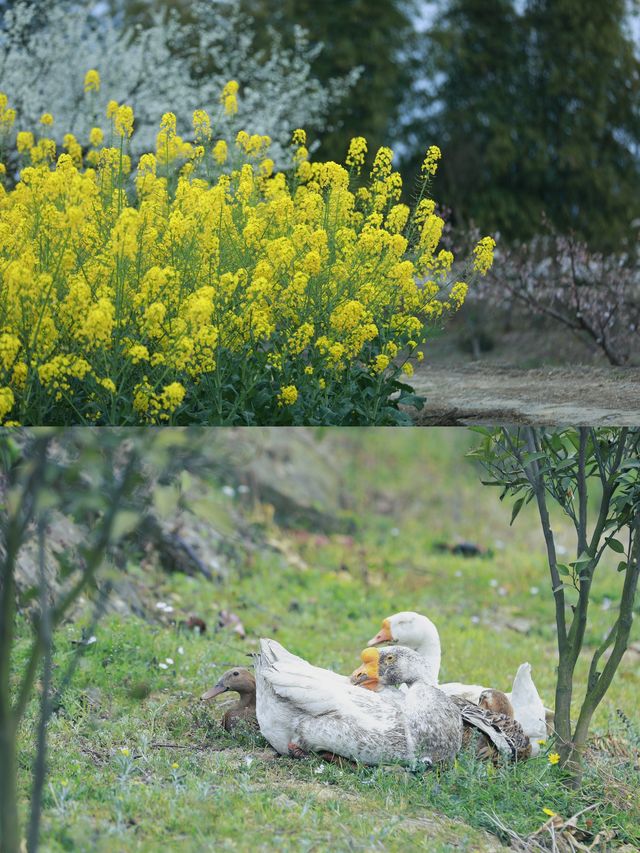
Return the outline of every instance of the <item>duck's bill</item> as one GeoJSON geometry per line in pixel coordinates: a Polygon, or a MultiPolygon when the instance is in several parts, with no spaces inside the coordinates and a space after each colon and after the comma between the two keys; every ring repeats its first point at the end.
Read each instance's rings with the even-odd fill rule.
{"type": "Polygon", "coordinates": [[[393,641],[390,630],[387,625],[383,625],[383,627],[367,644],[369,647],[387,643],[392,643],[393,641]]]}
{"type": "Polygon", "coordinates": [[[350,679],[351,683],[355,685],[361,684],[365,681],[370,678],[365,666],[363,665],[358,668],[351,674],[350,679]]]}
{"type": "Polygon", "coordinates": [[[366,665],[363,665],[353,672],[350,678],[352,684],[374,691],[378,691],[380,687],[379,679],[373,676],[366,665]]]}
{"type": "Polygon", "coordinates": [[[217,684],[215,686],[204,693],[201,697],[201,701],[209,701],[213,699],[217,696],[227,691],[226,686],[217,684]]]}

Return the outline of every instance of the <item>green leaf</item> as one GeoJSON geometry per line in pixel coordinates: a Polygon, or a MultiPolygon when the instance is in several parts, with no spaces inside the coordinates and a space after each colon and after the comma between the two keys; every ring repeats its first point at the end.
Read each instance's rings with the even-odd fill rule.
{"type": "Polygon", "coordinates": [[[556,563],[556,567],[558,572],[561,576],[571,576],[572,573],[570,569],[566,564],[560,563],[556,563]]]}
{"type": "Polygon", "coordinates": [[[527,465],[534,461],[536,461],[547,457],[547,454],[543,451],[539,451],[541,452],[527,453],[523,454],[523,465],[527,465]]]}
{"type": "Polygon", "coordinates": [[[116,540],[120,539],[132,532],[136,529],[140,522],[140,513],[129,510],[124,510],[118,512],[114,520],[112,530],[112,538],[116,540]]]}
{"type": "Polygon", "coordinates": [[[166,519],[175,514],[177,509],[180,497],[178,489],[174,485],[166,486],[155,485],[153,492],[153,502],[157,513],[162,519],[166,519]]]}
{"type": "Polygon", "coordinates": [[[510,525],[514,525],[513,524],[523,505],[524,505],[525,499],[523,496],[514,502],[511,518],[510,525]]]}
{"type": "Polygon", "coordinates": [[[620,561],[618,564],[617,568],[617,572],[622,572],[627,570],[628,566],[628,565],[626,561],[620,561]]]}
{"type": "Polygon", "coordinates": [[[618,540],[610,537],[607,541],[608,546],[617,553],[625,554],[625,548],[623,544],[618,540]]]}

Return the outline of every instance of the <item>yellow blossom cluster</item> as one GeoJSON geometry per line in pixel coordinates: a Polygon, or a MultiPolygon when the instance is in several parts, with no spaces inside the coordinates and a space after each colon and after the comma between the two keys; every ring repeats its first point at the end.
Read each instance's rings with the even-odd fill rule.
{"type": "MultiPolygon", "coordinates": [[[[376,422],[401,370],[408,374],[429,323],[461,307],[468,286],[452,273],[453,255],[438,247],[443,223],[430,199],[423,199],[415,210],[400,201],[402,183],[389,148],[378,150],[367,186],[355,189],[350,172],[361,170],[368,145],[362,137],[352,141],[345,164],[309,161],[304,129],[293,132],[292,170],[278,172],[269,156],[270,138],[240,131],[233,146],[216,137],[215,120],[204,110],[197,110],[183,140],[173,112],[162,116],[155,151],[144,154],[133,168],[127,152],[135,121],[132,107],[109,101],[105,129],[93,127],[86,141],[67,133],[59,154],[52,140],[24,129],[15,142],[23,163],[18,182],[10,189],[0,184],[0,423],[245,423],[376,422]]],[[[473,265],[482,274],[490,267],[494,241],[485,237],[475,250],[473,265]]],[[[232,116],[237,109],[238,84],[231,80],[220,97],[223,112],[232,116]]],[[[0,94],[0,128],[15,121],[6,97],[0,94]]],[[[83,84],[88,95],[100,89],[99,72],[90,70],[83,84]]]]}
{"type": "Polygon", "coordinates": [[[485,276],[493,264],[494,256],[494,250],[496,246],[495,240],[490,237],[483,237],[474,249],[474,270],[485,276]]]}

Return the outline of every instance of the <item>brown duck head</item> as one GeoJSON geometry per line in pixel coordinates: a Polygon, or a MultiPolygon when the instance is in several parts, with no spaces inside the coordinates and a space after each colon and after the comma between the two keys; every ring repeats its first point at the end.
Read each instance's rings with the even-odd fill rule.
{"type": "Polygon", "coordinates": [[[229,670],[225,672],[214,686],[201,695],[201,701],[209,701],[222,694],[229,691],[239,693],[241,697],[255,698],[256,687],[254,675],[245,668],[238,667],[229,670]]]}

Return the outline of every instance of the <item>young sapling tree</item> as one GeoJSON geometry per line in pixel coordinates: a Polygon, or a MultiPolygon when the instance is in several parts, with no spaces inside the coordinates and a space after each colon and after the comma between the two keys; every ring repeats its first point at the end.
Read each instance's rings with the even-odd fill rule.
{"type": "Polygon", "coordinates": [[[478,430],[484,435],[482,443],[469,454],[479,460],[490,478],[484,483],[502,488],[500,499],[513,498],[512,524],[525,504],[535,501],[545,544],[557,630],[558,662],[555,698],[555,736],[562,763],[577,784],[581,776],[582,759],[593,714],[611,685],[629,641],[640,568],[640,429],[616,428],[578,428],[548,429],[529,427],[513,429],[478,430]],[[575,668],[584,648],[589,628],[589,607],[594,577],[608,551],[617,555],[621,579],[616,618],[592,655],[586,685],[576,698],[575,668]],[[550,514],[550,502],[557,504],[572,523],[575,530],[575,559],[567,564],[560,562],[550,514]],[[577,699],[577,721],[571,722],[572,701],[577,699]]]}

